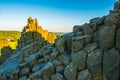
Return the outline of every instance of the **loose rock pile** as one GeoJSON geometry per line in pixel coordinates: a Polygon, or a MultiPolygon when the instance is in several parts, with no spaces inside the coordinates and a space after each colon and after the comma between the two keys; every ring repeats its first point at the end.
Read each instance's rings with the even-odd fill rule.
{"type": "MultiPolygon", "coordinates": [[[[39,39],[32,41],[33,39],[26,36],[26,40],[31,40],[30,44],[26,45],[27,43],[19,49],[19,55],[16,51],[16,56],[10,58],[11,60],[16,59],[18,64],[13,68],[9,69],[4,69],[3,65],[1,65],[0,72],[0,80],[51,80],[120,80],[120,21],[120,1],[117,1],[114,6],[114,10],[110,11],[110,14],[106,16],[95,18],[90,20],[90,23],[86,23],[82,25],[75,25],[73,28],[73,32],[64,35],[59,39],[52,45],[48,44],[41,47],[39,39]]],[[[9,61],[5,61],[7,62],[3,62],[5,67],[9,61]]],[[[14,61],[10,63],[14,63],[14,61]]],[[[23,40],[22,45],[24,42],[23,40]]]]}

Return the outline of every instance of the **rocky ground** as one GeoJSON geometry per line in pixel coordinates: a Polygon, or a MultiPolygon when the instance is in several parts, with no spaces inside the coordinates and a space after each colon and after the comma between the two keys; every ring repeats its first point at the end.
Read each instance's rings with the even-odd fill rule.
{"type": "Polygon", "coordinates": [[[34,32],[29,32],[21,36],[21,38],[19,42],[18,48],[16,51],[16,53],[4,61],[2,65],[0,65],[0,80],[120,80],[120,1],[117,1],[114,6],[114,10],[111,10],[109,14],[107,16],[99,17],[90,20],[90,22],[82,25],[75,25],[73,28],[73,32],[64,35],[53,44],[48,44],[38,33],[34,32]]]}

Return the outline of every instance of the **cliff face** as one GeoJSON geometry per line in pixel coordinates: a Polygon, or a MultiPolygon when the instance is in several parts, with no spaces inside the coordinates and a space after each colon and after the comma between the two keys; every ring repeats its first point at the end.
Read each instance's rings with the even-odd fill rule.
{"type": "MultiPolygon", "coordinates": [[[[6,60],[0,67],[0,78],[1,80],[5,80],[10,79],[15,80],[19,79],[20,80],[67,80],[120,80],[120,21],[120,1],[115,2],[114,10],[109,11],[111,13],[106,16],[95,18],[90,20],[90,23],[86,23],[82,25],[75,25],[73,28],[73,32],[64,35],[59,39],[56,41],[54,45],[45,45],[40,47],[40,40],[38,39],[31,43],[26,46],[26,45],[21,48],[13,55],[6,60]]],[[[27,22],[32,23],[34,22],[31,19],[27,22]]],[[[31,30],[40,30],[35,28],[31,30]]],[[[29,40],[28,38],[26,35],[26,40],[29,40]]],[[[29,28],[31,26],[33,26],[29,24],[29,28]]],[[[23,30],[26,31],[30,29],[28,29],[23,30]]],[[[30,39],[34,40],[34,38],[30,38],[30,39]]],[[[24,32],[23,35],[21,36],[24,36],[24,32]]]]}

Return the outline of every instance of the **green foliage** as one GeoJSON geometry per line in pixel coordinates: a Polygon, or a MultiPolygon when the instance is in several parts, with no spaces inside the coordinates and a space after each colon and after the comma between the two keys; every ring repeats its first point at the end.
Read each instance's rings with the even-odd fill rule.
{"type": "Polygon", "coordinates": [[[57,37],[58,38],[59,38],[65,33],[59,32],[54,32],[54,33],[57,37]]]}
{"type": "Polygon", "coordinates": [[[11,38],[12,36],[15,40],[15,41],[19,39],[21,35],[21,32],[17,31],[0,31],[0,41],[1,39],[1,38],[10,36],[11,38]]]}
{"type": "Polygon", "coordinates": [[[12,49],[16,49],[17,44],[17,40],[20,38],[21,34],[21,32],[17,31],[0,31],[0,49],[6,46],[10,46],[12,49]],[[10,40],[9,41],[9,39],[10,39],[10,40]]]}

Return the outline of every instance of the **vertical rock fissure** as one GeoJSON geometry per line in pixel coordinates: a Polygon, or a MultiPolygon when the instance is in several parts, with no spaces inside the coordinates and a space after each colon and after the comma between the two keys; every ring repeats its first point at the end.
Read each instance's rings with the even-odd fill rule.
{"type": "Polygon", "coordinates": [[[102,80],[104,80],[104,76],[103,67],[103,56],[104,50],[102,53],[102,57],[101,66],[102,70],[101,68],[102,72],[101,73],[102,77],[102,80]]]}
{"type": "Polygon", "coordinates": [[[85,68],[89,68],[87,66],[87,64],[88,52],[84,50],[87,54],[85,60],[86,61],[85,64],[86,65],[85,68]]]}
{"type": "Polygon", "coordinates": [[[118,26],[116,26],[114,36],[114,47],[116,47],[116,43],[117,33],[118,26]]]}

